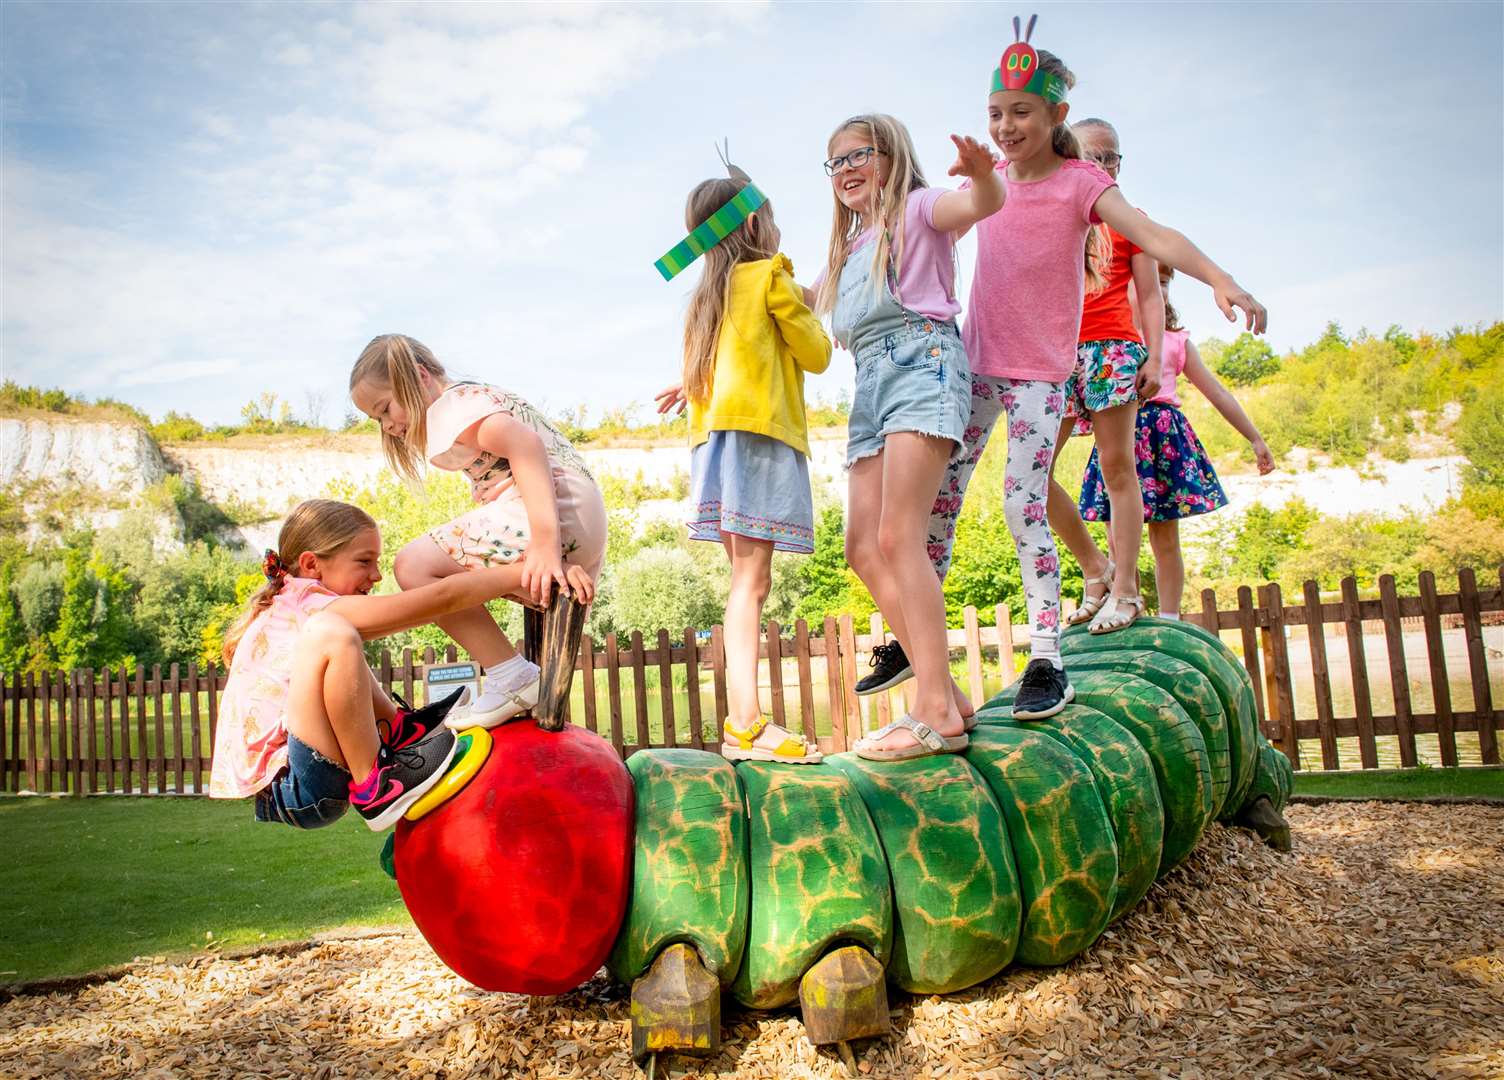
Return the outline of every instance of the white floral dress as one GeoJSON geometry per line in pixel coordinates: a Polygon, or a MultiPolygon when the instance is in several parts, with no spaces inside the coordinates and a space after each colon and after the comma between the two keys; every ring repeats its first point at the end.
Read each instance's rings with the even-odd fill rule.
{"type": "MultiPolygon", "coordinates": [[[[519,397],[497,387],[464,381],[450,385],[427,409],[427,458],[437,468],[465,473],[474,485],[498,476],[511,476],[510,462],[461,439],[487,417],[501,411],[531,429],[541,438],[552,469],[564,561],[583,567],[593,578],[598,577],[605,553],[607,526],[603,498],[580,453],[538,410],[519,397]]],[[[428,534],[452,559],[469,569],[520,562],[530,542],[530,526],[520,490],[514,483],[493,500],[480,505],[428,534]]]]}

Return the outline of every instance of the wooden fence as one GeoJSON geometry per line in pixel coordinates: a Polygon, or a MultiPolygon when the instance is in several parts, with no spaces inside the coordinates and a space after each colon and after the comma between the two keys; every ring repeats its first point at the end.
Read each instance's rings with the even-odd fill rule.
{"type": "MultiPolygon", "coordinates": [[[[1360,599],[1354,580],[1345,579],[1337,598],[1321,596],[1314,582],[1306,582],[1300,604],[1288,605],[1277,584],[1239,588],[1236,608],[1219,609],[1213,591],[1203,592],[1201,611],[1187,616],[1221,635],[1252,675],[1262,728],[1297,767],[1351,768],[1387,765],[1500,763],[1497,731],[1504,726],[1503,628],[1495,647],[1485,642],[1485,628],[1504,625],[1504,572],[1482,589],[1470,570],[1461,572],[1456,593],[1438,594],[1432,573],[1421,574],[1418,595],[1398,597],[1392,577],[1381,578],[1377,598],[1360,599]],[[1337,714],[1333,685],[1352,701],[1351,713],[1337,714]],[[1345,647],[1347,665],[1332,658],[1345,647]]],[[[216,668],[174,664],[131,672],[101,669],[0,676],[0,792],[199,794],[206,789],[224,673],[216,668]]],[[[608,739],[623,757],[648,745],[715,749],[727,699],[721,628],[695,630],[583,642],[571,706],[572,719],[608,739]]],[[[848,615],[811,628],[799,619],[791,632],[769,622],[764,638],[766,702],[774,719],[807,733],[826,751],[839,751],[903,706],[885,694],[860,700],[853,691],[873,644],[883,642],[879,618],[861,635],[848,615]]],[[[979,702],[1012,680],[1028,649],[1028,627],[1012,625],[1007,608],[997,608],[995,626],[981,627],[976,609],[966,608],[963,628],[949,631],[953,668],[973,699],[979,702]]],[[[432,649],[417,658],[408,649],[398,661],[384,651],[376,670],[382,684],[415,702],[432,649]]]]}

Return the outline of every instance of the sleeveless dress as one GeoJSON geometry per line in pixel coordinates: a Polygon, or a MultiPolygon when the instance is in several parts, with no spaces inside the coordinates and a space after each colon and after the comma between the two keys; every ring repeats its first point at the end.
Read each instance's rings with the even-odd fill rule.
{"type": "MultiPolygon", "coordinates": [[[[1169,521],[1207,513],[1225,506],[1228,500],[1209,458],[1186,415],[1181,411],[1175,383],[1186,363],[1187,330],[1167,331],[1163,339],[1163,368],[1161,389],[1154,399],[1140,406],[1137,414],[1135,444],[1136,469],[1143,495],[1145,521],[1169,521]]],[[[1084,475],[1079,507],[1083,520],[1110,521],[1110,504],[1102,477],[1097,451],[1094,447],[1084,475]]]]}

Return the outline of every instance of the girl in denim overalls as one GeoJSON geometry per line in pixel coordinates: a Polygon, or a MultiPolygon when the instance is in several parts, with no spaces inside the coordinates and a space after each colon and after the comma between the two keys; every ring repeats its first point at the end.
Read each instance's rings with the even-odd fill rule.
{"type": "Polygon", "coordinates": [[[848,437],[849,509],[846,539],[847,560],[870,591],[912,665],[917,682],[909,713],[856,744],[860,756],[879,760],[909,758],[965,749],[969,704],[949,675],[944,600],[926,547],[926,525],[947,464],[962,446],[970,398],[970,370],[955,322],[954,236],[1001,208],[1004,195],[989,151],[973,139],[953,136],[959,156],[948,172],[971,179],[970,190],[942,191],[927,187],[906,129],[893,117],[872,113],[847,120],[832,134],[826,166],[835,196],[835,216],[827,267],[815,286],[815,310],[832,313],[835,337],[853,354],[857,370],[848,437]]]}

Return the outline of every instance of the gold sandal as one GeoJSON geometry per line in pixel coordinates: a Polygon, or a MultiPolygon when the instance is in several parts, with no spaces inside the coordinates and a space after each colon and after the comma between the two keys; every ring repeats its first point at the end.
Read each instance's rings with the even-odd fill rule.
{"type": "Polygon", "coordinates": [[[786,737],[774,749],[755,745],[755,740],[771,724],[767,716],[760,716],[749,729],[740,729],[728,720],[722,724],[722,756],[731,761],[768,761],[790,763],[819,763],[823,757],[822,752],[802,737],[797,737],[785,731],[786,737]]]}
{"type": "Polygon", "coordinates": [[[1089,577],[1083,576],[1083,594],[1080,606],[1063,620],[1069,626],[1074,626],[1091,621],[1106,602],[1110,593],[1116,567],[1114,561],[1109,556],[1106,569],[1102,575],[1089,577]],[[1093,584],[1104,585],[1104,591],[1100,596],[1094,597],[1087,595],[1086,589],[1093,584]]]}

